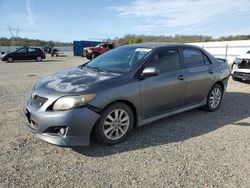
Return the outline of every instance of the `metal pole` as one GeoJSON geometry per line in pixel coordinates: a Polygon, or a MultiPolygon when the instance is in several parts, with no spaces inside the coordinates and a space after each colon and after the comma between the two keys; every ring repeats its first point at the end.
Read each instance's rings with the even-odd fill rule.
{"type": "Polygon", "coordinates": [[[228,43],[226,46],[225,59],[227,59],[228,53],[228,43]]]}

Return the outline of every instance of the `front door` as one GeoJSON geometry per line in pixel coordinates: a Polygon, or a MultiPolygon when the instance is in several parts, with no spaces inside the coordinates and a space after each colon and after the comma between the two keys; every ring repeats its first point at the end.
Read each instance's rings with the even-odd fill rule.
{"type": "Polygon", "coordinates": [[[141,95],[141,99],[142,115],[143,119],[145,119],[158,115],[180,108],[183,104],[183,99],[185,95],[186,91],[186,83],[185,78],[184,71],[181,67],[181,64],[179,52],[177,48],[165,48],[157,52],[150,58],[148,62],[145,63],[144,67],[154,67],[159,68],[160,74],[156,76],[146,78],[140,81],[141,95]]]}
{"type": "Polygon", "coordinates": [[[23,60],[27,59],[28,52],[27,54],[27,48],[22,48],[18,49],[15,53],[15,58],[13,59],[18,60],[23,60]]]}

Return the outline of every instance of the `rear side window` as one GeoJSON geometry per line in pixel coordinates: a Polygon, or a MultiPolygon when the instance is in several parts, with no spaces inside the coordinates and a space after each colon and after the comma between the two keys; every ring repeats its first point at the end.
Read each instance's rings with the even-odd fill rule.
{"type": "Polygon", "coordinates": [[[159,69],[161,73],[173,71],[180,69],[180,59],[178,49],[165,49],[167,50],[163,50],[153,55],[149,61],[147,65],[147,67],[151,66],[155,66],[155,67],[159,68],[159,69]]]}
{"type": "Polygon", "coordinates": [[[29,47],[28,52],[34,52],[37,51],[33,48],[30,48],[29,47]]]}
{"type": "Polygon", "coordinates": [[[197,67],[202,66],[206,64],[210,64],[210,62],[206,56],[204,55],[203,54],[200,50],[194,49],[183,49],[183,55],[184,63],[186,64],[187,68],[197,67]]]}
{"type": "Polygon", "coordinates": [[[211,64],[211,62],[207,56],[203,54],[204,64],[207,65],[211,64]]]}

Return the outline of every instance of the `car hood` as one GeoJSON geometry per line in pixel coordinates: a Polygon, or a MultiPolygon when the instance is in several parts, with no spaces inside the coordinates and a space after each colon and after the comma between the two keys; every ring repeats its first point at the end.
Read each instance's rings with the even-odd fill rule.
{"type": "Polygon", "coordinates": [[[107,72],[100,72],[83,68],[76,67],[74,68],[69,68],[46,77],[42,79],[36,84],[35,89],[36,90],[46,90],[47,92],[58,93],[68,95],[83,93],[83,94],[86,93],[95,91],[105,85],[104,82],[106,83],[107,81],[112,82],[116,80],[117,81],[118,74],[115,74],[107,72]]]}
{"type": "Polygon", "coordinates": [[[88,50],[90,50],[96,48],[94,47],[86,47],[83,49],[88,50]]]}

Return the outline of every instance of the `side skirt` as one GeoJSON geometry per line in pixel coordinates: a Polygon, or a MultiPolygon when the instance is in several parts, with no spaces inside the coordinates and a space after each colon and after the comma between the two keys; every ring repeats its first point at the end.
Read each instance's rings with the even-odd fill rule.
{"type": "Polygon", "coordinates": [[[205,104],[206,106],[206,101],[207,99],[206,98],[201,101],[203,102],[193,105],[189,106],[173,111],[169,112],[159,115],[146,119],[142,119],[142,116],[138,117],[138,127],[139,127],[152,122],[169,116],[183,112],[193,109],[204,106],[205,104]]]}

